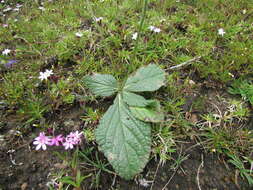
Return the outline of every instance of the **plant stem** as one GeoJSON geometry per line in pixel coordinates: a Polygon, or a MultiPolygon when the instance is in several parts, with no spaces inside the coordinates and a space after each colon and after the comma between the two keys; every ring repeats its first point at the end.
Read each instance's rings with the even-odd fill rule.
{"type": "Polygon", "coordinates": [[[135,45],[134,49],[134,53],[135,55],[138,48],[139,40],[142,33],[144,23],[146,15],[147,8],[148,2],[148,0],[144,0],[144,4],[142,12],[142,15],[140,23],[138,30],[138,34],[135,45]]]}

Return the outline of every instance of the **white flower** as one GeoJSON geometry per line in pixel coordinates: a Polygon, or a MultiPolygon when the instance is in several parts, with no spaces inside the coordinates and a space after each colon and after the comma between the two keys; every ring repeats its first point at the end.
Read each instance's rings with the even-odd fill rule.
{"type": "Polygon", "coordinates": [[[219,28],[221,29],[218,29],[218,34],[222,36],[224,36],[225,32],[226,33],[223,28],[219,28]]]}
{"type": "Polygon", "coordinates": [[[245,8],[242,12],[243,14],[247,14],[245,13],[247,12],[245,8]]]}
{"type": "Polygon", "coordinates": [[[154,31],[156,33],[160,33],[161,31],[161,29],[159,28],[155,28],[154,31]]]}
{"type": "Polygon", "coordinates": [[[151,183],[153,183],[153,181],[148,181],[144,178],[140,179],[139,178],[139,183],[141,186],[146,187],[150,186],[151,183]]]}
{"type": "Polygon", "coordinates": [[[7,55],[12,51],[9,49],[4,49],[6,50],[2,51],[2,55],[7,55]]]}
{"type": "Polygon", "coordinates": [[[8,27],[8,24],[4,24],[2,25],[4,28],[8,27]]]}
{"type": "Polygon", "coordinates": [[[161,31],[161,29],[154,26],[149,26],[149,30],[156,33],[160,33],[161,31]]]}
{"type": "Polygon", "coordinates": [[[46,134],[43,132],[41,132],[38,137],[36,137],[34,142],[33,143],[35,146],[36,144],[36,150],[39,150],[41,148],[44,150],[46,150],[47,147],[46,146],[50,144],[50,138],[44,135],[46,134]]]}
{"type": "Polygon", "coordinates": [[[138,33],[136,32],[132,34],[132,40],[136,40],[138,36],[138,33]]]}
{"type": "Polygon", "coordinates": [[[45,8],[41,6],[37,8],[41,10],[44,11],[45,11],[45,8]]]}
{"type": "Polygon", "coordinates": [[[17,3],[16,8],[20,8],[24,5],[19,4],[18,5],[17,3]]]}
{"type": "Polygon", "coordinates": [[[49,76],[53,75],[53,71],[51,70],[46,69],[45,73],[49,76]]]}
{"type": "Polygon", "coordinates": [[[20,8],[14,8],[13,11],[17,11],[18,13],[19,9],[20,8]]]}
{"type": "Polygon", "coordinates": [[[3,10],[4,13],[12,10],[12,8],[11,7],[7,7],[7,8],[3,10]]]}
{"type": "Polygon", "coordinates": [[[83,35],[83,33],[79,32],[77,32],[75,33],[76,37],[82,37],[83,35]]]}
{"type": "Polygon", "coordinates": [[[97,22],[99,22],[103,20],[103,17],[94,17],[94,21],[97,22]]]}
{"type": "Polygon", "coordinates": [[[47,80],[48,77],[46,73],[42,72],[40,72],[40,74],[39,78],[41,81],[46,80],[47,80]]]}
{"type": "Polygon", "coordinates": [[[40,74],[39,78],[41,81],[49,79],[47,78],[50,77],[53,73],[53,71],[51,70],[46,69],[46,71],[44,72],[40,72],[40,74]]]}
{"type": "Polygon", "coordinates": [[[156,28],[154,26],[149,26],[150,31],[152,31],[156,28]]]}

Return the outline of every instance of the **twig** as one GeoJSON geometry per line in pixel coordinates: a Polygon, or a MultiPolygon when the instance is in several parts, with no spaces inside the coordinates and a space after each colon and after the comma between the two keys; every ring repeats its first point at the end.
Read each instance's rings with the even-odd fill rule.
{"type": "Polygon", "coordinates": [[[157,174],[160,164],[160,162],[159,162],[156,169],[154,177],[150,190],[154,189],[153,188],[153,187],[157,174]]]}
{"type": "Polygon", "coordinates": [[[184,62],[178,65],[173,66],[167,69],[166,70],[166,71],[171,70],[175,70],[187,65],[189,65],[194,62],[200,59],[201,57],[202,59],[202,56],[198,56],[194,58],[184,62]]]}
{"type": "Polygon", "coordinates": [[[203,153],[201,156],[201,163],[198,168],[196,180],[197,180],[198,189],[201,190],[199,179],[199,175],[201,167],[205,166],[204,165],[203,158],[203,153]]]}
{"type": "MultiPolygon", "coordinates": [[[[183,160],[181,161],[180,162],[180,163],[176,164],[176,168],[175,166],[174,171],[172,175],[168,181],[162,189],[163,190],[167,189],[166,188],[169,184],[177,172],[180,166],[180,164],[181,164],[183,160]]],[[[181,158],[182,152],[182,147],[181,145],[180,152],[178,158],[178,159],[181,158]]]]}
{"type": "Polygon", "coordinates": [[[178,166],[172,175],[169,180],[162,189],[162,190],[166,190],[165,189],[169,184],[172,179],[178,170],[179,168],[178,166]]]}
{"type": "Polygon", "coordinates": [[[112,181],[111,188],[115,185],[117,175],[115,174],[114,173],[113,183],[112,181]]]}

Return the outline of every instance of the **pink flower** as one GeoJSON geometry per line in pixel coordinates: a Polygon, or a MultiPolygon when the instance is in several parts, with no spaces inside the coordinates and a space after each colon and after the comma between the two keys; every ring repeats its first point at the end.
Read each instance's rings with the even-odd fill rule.
{"type": "Polygon", "coordinates": [[[66,140],[63,144],[63,145],[65,148],[65,150],[69,149],[73,149],[74,145],[73,142],[66,140]]]}
{"type": "Polygon", "coordinates": [[[54,146],[59,146],[61,142],[62,144],[64,140],[64,138],[61,134],[55,137],[52,137],[50,140],[50,144],[49,145],[51,146],[56,145],[54,146]]]}
{"type": "Polygon", "coordinates": [[[77,130],[76,132],[72,132],[66,137],[66,141],[67,140],[71,142],[75,145],[81,143],[82,132],[79,133],[77,130]]]}
{"type": "Polygon", "coordinates": [[[35,146],[36,144],[36,150],[39,150],[41,148],[44,150],[46,150],[46,145],[49,145],[50,143],[50,138],[44,135],[46,134],[43,132],[41,132],[38,137],[36,137],[34,142],[33,143],[35,146]]]}
{"type": "Polygon", "coordinates": [[[81,143],[82,133],[81,131],[80,134],[77,130],[76,132],[72,132],[68,135],[67,136],[65,139],[65,143],[64,141],[63,145],[65,148],[66,149],[72,149],[74,145],[80,144],[81,143]]]}

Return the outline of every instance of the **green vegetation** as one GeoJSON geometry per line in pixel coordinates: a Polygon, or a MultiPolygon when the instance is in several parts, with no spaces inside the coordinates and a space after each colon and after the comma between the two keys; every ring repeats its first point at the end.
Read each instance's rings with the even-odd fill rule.
{"type": "Polygon", "coordinates": [[[244,80],[235,80],[237,81],[233,81],[235,82],[233,83],[231,88],[229,88],[229,92],[232,94],[238,94],[242,96],[242,98],[248,101],[253,105],[253,84],[251,84],[251,83],[244,80]]]}
{"type": "MultiPolygon", "coordinates": [[[[149,99],[157,99],[161,103],[153,102],[150,106],[154,112],[162,106],[164,115],[149,129],[149,121],[156,121],[157,117],[153,118],[149,115],[142,116],[139,106],[130,108],[131,114],[135,114],[148,138],[144,144],[149,144],[143,149],[144,160],[141,167],[131,172],[122,168],[125,173],[120,172],[112,161],[115,156],[107,151],[106,156],[116,171],[123,177],[130,178],[140,171],[150,159],[159,158],[163,163],[172,160],[172,154],[178,150],[182,142],[188,141],[201,145],[208,154],[223,155],[229,166],[237,168],[241,176],[247,179],[248,183],[252,184],[253,177],[252,166],[252,155],[253,133],[248,121],[252,118],[253,92],[252,76],[253,70],[252,26],[253,20],[252,14],[253,2],[246,0],[169,0],[165,1],[149,0],[134,1],[130,0],[119,1],[111,0],[79,0],[43,1],[21,0],[7,1],[0,5],[0,130],[5,128],[4,122],[10,118],[18,124],[21,133],[28,134],[35,126],[41,129],[54,128],[52,118],[59,112],[66,112],[75,106],[84,110],[78,119],[84,123],[82,127],[87,145],[94,148],[92,154],[76,153],[79,159],[94,166],[91,176],[81,173],[86,169],[80,167],[80,161],[74,166],[76,175],[66,178],[66,173],[72,171],[71,167],[56,174],[62,183],[67,183],[79,188],[86,178],[92,178],[93,187],[98,188],[102,171],[113,174],[108,168],[109,164],[99,155],[95,142],[95,136],[99,145],[105,144],[96,132],[96,127],[104,125],[98,122],[112,117],[105,111],[119,110],[129,113],[128,108],[118,108],[114,105],[122,103],[121,95],[117,96],[113,105],[109,108],[112,99],[107,97],[124,88],[124,84],[117,86],[117,79],[125,79],[139,68],[152,64],[166,71],[163,87],[154,93],[144,92],[146,88],[152,87],[152,80],[139,87],[142,96],[128,93],[138,102],[123,101],[130,105],[142,102],[143,96],[149,99]],[[104,92],[82,83],[85,76],[107,77],[111,87],[104,92]],[[48,70],[54,72],[46,79],[41,81],[39,73],[48,70]],[[195,60],[172,71],[171,67],[193,59],[195,60]],[[15,8],[17,3],[23,5],[18,11],[8,10],[8,7],[15,8]],[[160,30],[150,30],[150,25],[160,30]],[[104,75],[90,75],[94,73],[103,73],[104,75]],[[137,39],[132,35],[138,33],[137,39]],[[225,33],[219,33],[220,28],[225,33]]],[[[66,160],[71,159],[71,154],[66,156],[66,160]]]]}
{"type": "Polygon", "coordinates": [[[123,84],[119,84],[112,75],[95,74],[92,76],[88,76],[84,78],[84,83],[95,95],[104,97],[113,96],[117,91],[117,95],[112,106],[110,106],[108,110],[102,118],[96,132],[96,139],[101,149],[118,174],[125,179],[130,179],[132,178],[145,167],[149,157],[151,140],[150,130],[150,126],[147,122],[161,122],[164,120],[164,116],[161,110],[159,101],[155,100],[147,100],[142,96],[135,94],[136,92],[154,91],[158,89],[164,84],[165,76],[165,72],[155,65],[150,65],[138,69],[136,73],[128,78],[123,84]]]}

